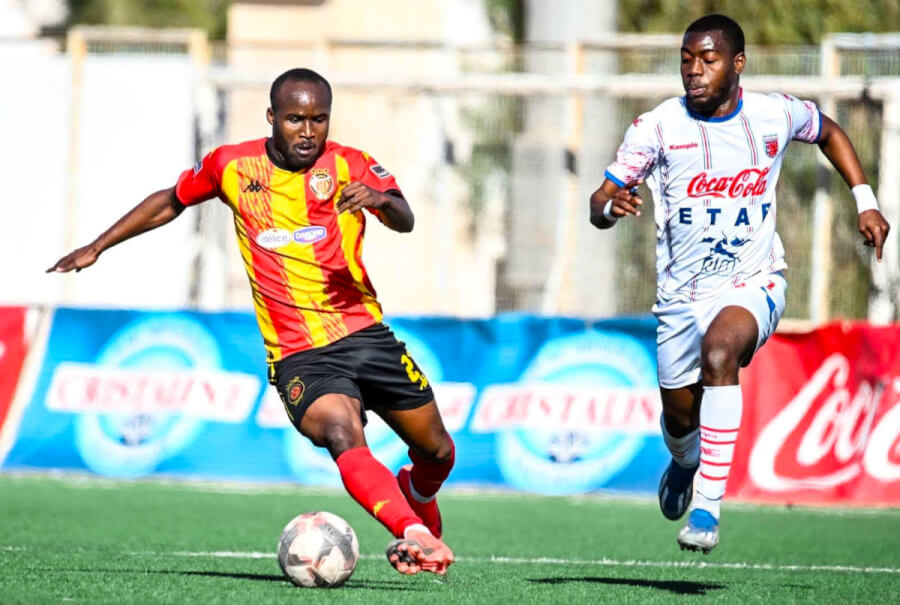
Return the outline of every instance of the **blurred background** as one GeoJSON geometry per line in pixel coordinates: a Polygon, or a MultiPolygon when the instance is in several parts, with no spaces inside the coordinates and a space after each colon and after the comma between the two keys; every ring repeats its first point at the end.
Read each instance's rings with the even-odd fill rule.
{"type": "MultiPolygon", "coordinates": [[[[369,151],[396,175],[417,215],[416,231],[402,238],[381,228],[370,228],[365,260],[388,313],[485,317],[507,311],[588,317],[646,313],[655,298],[653,214],[601,234],[587,223],[587,202],[631,119],[681,90],[677,64],[680,33],[692,18],[714,9],[735,17],[747,31],[749,65],[742,84],[748,90],[789,92],[815,101],[849,131],[889,220],[898,224],[900,92],[900,7],[896,2],[868,0],[859,5],[813,0],[763,8],[764,3],[683,1],[401,0],[262,0],[0,0],[0,72],[4,81],[0,125],[8,216],[0,248],[4,264],[0,303],[217,309],[250,308],[249,290],[226,207],[212,202],[189,212],[174,224],[106,254],[99,265],[78,276],[45,276],[42,271],[68,250],[86,243],[150,192],[172,185],[180,172],[217,145],[266,136],[267,90],[273,78],[290,67],[305,66],[321,71],[336,87],[331,138],[369,151]]],[[[895,321],[900,290],[896,228],[883,265],[874,266],[855,229],[855,207],[846,187],[814,147],[797,144],[788,156],[778,190],[780,229],[790,264],[787,318],[820,323],[834,317],[895,321]]]]}
{"type": "MultiPolygon", "coordinates": [[[[648,313],[655,296],[655,230],[651,212],[602,233],[588,223],[588,202],[633,117],[682,92],[678,68],[681,33],[693,19],[716,10],[740,21],[749,42],[743,88],[809,98],[846,128],[893,229],[880,264],[856,231],[856,208],[845,185],[814,145],[792,145],[778,185],[779,231],[787,249],[789,292],[784,327],[743,376],[746,416],[729,493],[756,500],[879,504],[900,502],[900,240],[900,4],[895,0],[751,2],[744,0],[232,0],[0,0],[0,152],[4,214],[0,253],[0,469],[64,468],[122,477],[162,474],[207,478],[287,480],[338,485],[331,459],[296,435],[266,379],[263,354],[229,211],[215,200],[188,210],[175,222],[111,250],[91,270],[58,276],[43,273],[63,254],[90,241],[152,191],[173,186],[179,173],[218,145],[267,136],[268,86],[279,73],[297,66],[311,67],[329,78],[335,90],[331,139],[368,151],[396,176],[417,217],[414,233],[401,235],[370,222],[364,258],[391,324],[430,378],[460,454],[452,480],[558,494],[607,489],[653,494],[668,455],[659,436],[654,323],[648,313]],[[782,437],[759,440],[768,428],[782,437]]],[[[374,419],[368,428],[373,451],[393,469],[407,461],[404,446],[374,419]]]]}

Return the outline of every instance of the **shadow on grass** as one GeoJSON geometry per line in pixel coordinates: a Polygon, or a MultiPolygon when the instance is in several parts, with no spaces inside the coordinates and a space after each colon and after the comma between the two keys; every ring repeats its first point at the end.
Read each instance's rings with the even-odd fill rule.
{"type": "MultiPolygon", "coordinates": [[[[52,572],[107,573],[165,575],[198,576],[228,578],[266,582],[278,582],[290,586],[290,582],[282,575],[267,574],[237,573],[214,571],[173,570],[125,569],[75,569],[65,570],[47,569],[52,572]]],[[[395,580],[357,580],[349,579],[340,589],[412,591],[421,591],[421,587],[405,583],[405,578],[399,578],[395,580]]]]}
{"type": "Polygon", "coordinates": [[[614,585],[622,585],[651,588],[683,595],[705,595],[709,591],[720,590],[727,587],[721,584],[693,582],[687,581],[664,581],[624,578],[600,577],[564,577],[529,579],[529,582],[540,584],[560,584],[581,582],[614,585]]]}

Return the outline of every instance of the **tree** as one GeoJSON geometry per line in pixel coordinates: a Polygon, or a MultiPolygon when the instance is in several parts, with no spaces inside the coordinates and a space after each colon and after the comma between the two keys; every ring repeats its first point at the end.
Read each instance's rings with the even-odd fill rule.
{"type": "Polygon", "coordinates": [[[792,0],[788,2],[749,2],[745,0],[621,0],[619,4],[618,25],[620,31],[646,33],[674,32],[679,34],[693,20],[707,13],[721,13],[731,17],[740,23],[749,44],[757,45],[776,44],[818,44],[824,35],[833,32],[882,32],[900,30],[900,2],[893,0],[792,0]]]}
{"type": "Polygon", "coordinates": [[[67,25],[92,24],[154,27],[194,27],[206,30],[212,39],[221,39],[225,37],[227,21],[227,10],[230,0],[156,0],[149,2],[138,0],[69,0],[70,16],[67,25]]]}

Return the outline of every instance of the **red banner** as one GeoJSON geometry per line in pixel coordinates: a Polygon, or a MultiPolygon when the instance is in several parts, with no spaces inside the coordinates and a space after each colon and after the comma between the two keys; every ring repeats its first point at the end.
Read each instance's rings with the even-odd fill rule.
{"type": "Polygon", "coordinates": [[[744,400],[742,425],[728,490],[730,498],[783,503],[861,505],[900,505],[900,326],[875,327],[864,324],[834,323],[805,334],[777,334],[762,348],[742,377],[744,400]]]}
{"type": "Polygon", "coordinates": [[[22,307],[0,307],[0,427],[2,427],[8,411],[25,357],[26,350],[25,331],[25,317],[26,309],[22,307]]]}

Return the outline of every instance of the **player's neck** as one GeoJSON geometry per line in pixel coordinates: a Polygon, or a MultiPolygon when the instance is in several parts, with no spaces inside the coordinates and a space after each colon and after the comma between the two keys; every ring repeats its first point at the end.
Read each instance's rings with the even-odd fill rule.
{"type": "Polygon", "coordinates": [[[266,155],[271,163],[280,169],[291,172],[304,173],[312,167],[312,165],[304,167],[292,167],[286,162],[283,155],[277,149],[274,144],[273,139],[270,137],[266,139],[265,146],[266,155]]]}
{"type": "Polygon", "coordinates": [[[713,121],[724,121],[736,115],[742,106],[742,90],[738,85],[722,103],[713,109],[704,109],[696,108],[686,105],[691,114],[702,119],[713,121]]]}

